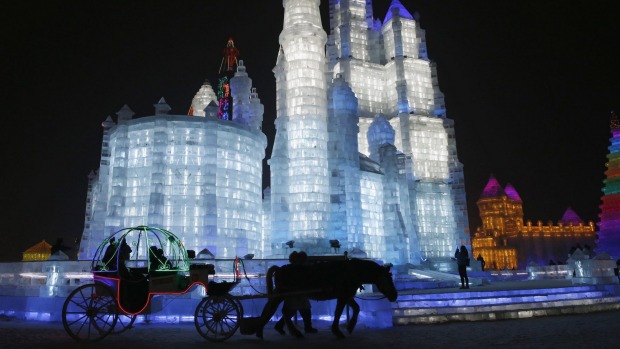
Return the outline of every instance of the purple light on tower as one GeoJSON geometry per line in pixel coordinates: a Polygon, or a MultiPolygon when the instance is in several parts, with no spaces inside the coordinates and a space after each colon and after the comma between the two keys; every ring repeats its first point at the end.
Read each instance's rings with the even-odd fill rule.
{"type": "Polygon", "coordinates": [[[522,200],[520,196],[512,184],[508,183],[504,189],[504,191],[508,197],[509,198],[513,200],[518,202],[522,202],[522,200]]]}
{"type": "Polygon", "coordinates": [[[583,221],[573,209],[569,207],[565,212],[562,217],[561,220],[564,225],[568,225],[572,223],[572,225],[576,226],[580,223],[583,223],[583,221]]]}
{"type": "MultiPolygon", "coordinates": [[[[493,175],[492,174],[487,184],[483,190],[481,197],[482,198],[492,198],[507,194],[506,193],[502,187],[493,175]]],[[[516,194],[516,189],[515,192],[516,194]]]]}

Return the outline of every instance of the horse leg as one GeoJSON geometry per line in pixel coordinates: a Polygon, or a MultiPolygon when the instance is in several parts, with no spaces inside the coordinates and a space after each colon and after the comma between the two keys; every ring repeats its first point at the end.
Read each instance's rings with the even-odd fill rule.
{"type": "Polygon", "coordinates": [[[340,331],[339,326],[339,321],[344,309],[345,303],[343,300],[339,299],[338,298],[337,302],[334,315],[334,319],[332,324],[331,326],[331,330],[333,334],[340,338],[345,338],[344,334],[340,331]]]}
{"type": "Polygon", "coordinates": [[[286,333],[284,330],[285,321],[284,314],[276,323],[274,327],[275,330],[282,335],[285,335],[286,333]]]}
{"type": "Polygon", "coordinates": [[[284,309],[283,307],[283,318],[286,324],[290,334],[291,334],[298,338],[304,338],[303,334],[299,331],[293,323],[291,319],[295,314],[297,310],[295,309],[288,308],[284,309]]]}
{"type": "Polygon", "coordinates": [[[256,337],[263,339],[263,331],[264,327],[269,321],[276,311],[279,305],[283,301],[283,297],[275,297],[273,298],[269,298],[267,302],[264,307],[260,317],[258,323],[256,330],[256,337]]]}
{"type": "Polygon", "coordinates": [[[353,312],[353,314],[349,321],[347,325],[347,330],[349,334],[352,333],[355,327],[358,320],[358,316],[360,311],[360,308],[358,304],[354,299],[355,298],[351,298],[348,302],[347,304],[352,308],[353,312]]]}

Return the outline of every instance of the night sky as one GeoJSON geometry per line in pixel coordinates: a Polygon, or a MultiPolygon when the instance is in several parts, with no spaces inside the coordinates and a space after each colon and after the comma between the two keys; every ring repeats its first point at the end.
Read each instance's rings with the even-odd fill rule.
{"type": "MultiPolygon", "coordinates": [[[[53,244],[60,237],[71,247],[83,231],[88,174],[99,166],[103,120],[126,104],[140,117],[154,114],[152,105],[163,96],[172,108],[171,114],[186,114],[193,96],[205,79],[215,83],[221,59],[221,50],[232,36],[265,108],[263,131],[273,140],[275,112],[275,82],[272,71],[276,58],[283,13],[282,0],[120,1],[14,1],[4,4],[0,16],[2,107],[2,160],[2,236],[6,245],[0,261],[17,261],[25,249],[44,239],[53,244]]],[[[426,35],[430,59],[437,62],[440,87],[446,98],[448,117],[455,120],[459,159],[464,165],[471,230],[480,225],[476,203],[491,173],[503,184],[513,183],[523,200],[525,219],[556,222],[570,205],[583,219],[597,222],[609,139],[609,114],[614,108],[620,111],[620,30],[617,0],[577,1],[553,0],[400,0],[413,13],[418,10],[426,35]]],[[[383,18],[391,0],[375,0],[375,16],[383,18]]],[[[328,27],[327,0],[322,0],[323,24],[328,27]]]]}

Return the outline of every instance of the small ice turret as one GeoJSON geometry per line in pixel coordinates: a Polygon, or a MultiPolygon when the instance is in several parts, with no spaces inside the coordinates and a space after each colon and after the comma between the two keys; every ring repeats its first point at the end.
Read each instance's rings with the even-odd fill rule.
{"type": "Polygon", "coordinates": [[[131,110],[127,104],[126,104],[116,113],[117,115],[117,119],[118,123],[122,123],[131,120],[132,116],[136,114],[131,110]]]}
{"type": "Polygon", "coordinates": [[[158,102],[158,103],[153,105],[155,108],[155,115],[167,115],[171,108],[166,102],[163,96],[161,98],[158,102]]]}
{"type": "Polygon", "coordinates": [[[203,110],[205,117],[208,117],[217,118],[218,116],[219,107],[216,101],[211,101],[203,110]]]}
{"type": "Polygon", "coordinates": [[[256,88],[252,88],[250,95],[250,103],[251,117],[249,121],[249,124],[252,128],[261,129],[263,120],[264,110],[264,106],[261,102],[256,91],[256,88]]]}
{"type": "Polygon", "coordinates": [[[382,115],[376,115],[374,119],[369,128],[367,135],[369,147],[370,154],[370,158],[378,163],[380,160],[380,154],[379,149],[385,144],[390,144],[394,145],[395,141],[395,131],[387,119],[382,115]]]}
{"type": "Polygon", "coordinates": [[[250,112],[250,93],[252,85],[252,80],[248,75],[242,59],[240,60],[237,66],[237,71],[234,76],[230,81],[231,94],[233,99],[233,121],[239,123],[247,125],[249,124],[250,112]]]}

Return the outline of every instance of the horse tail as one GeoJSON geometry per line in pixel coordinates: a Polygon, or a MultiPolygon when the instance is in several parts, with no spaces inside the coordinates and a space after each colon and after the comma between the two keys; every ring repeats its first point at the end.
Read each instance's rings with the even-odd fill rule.
{"type": "Polygon", "coordinates": [[[273,278],[274,280],[274,275],[280,268],[279,266],[275,265],[269,268],[267,272],[266,279],[267,294],[272,294],[274,289],[274,283],[273,278]]]}

